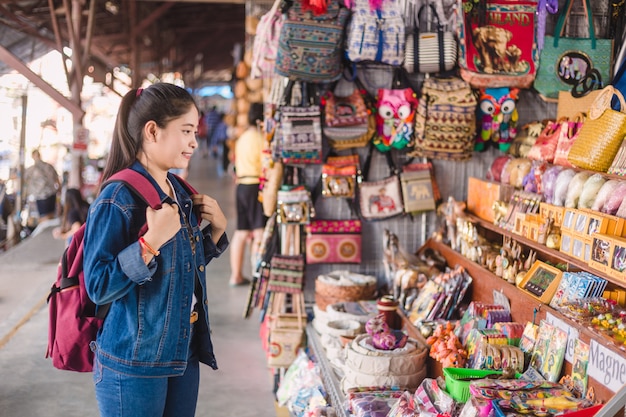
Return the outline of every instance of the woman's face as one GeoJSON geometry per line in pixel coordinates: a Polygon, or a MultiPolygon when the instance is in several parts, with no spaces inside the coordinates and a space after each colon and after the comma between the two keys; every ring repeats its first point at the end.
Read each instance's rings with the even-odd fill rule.
{"type": "Polygon", "coordinates": [[[199,117],[198,112],[195,106],[191,106],[190,110],[181,116],[168,122],[165,128],[156,128],[156,136],[158,147],[155,148],[157,154],[152,156],[164,170],[175,168],[187,168],[194,151],[198,144],[196,139],[197,127],[199,117]]]}

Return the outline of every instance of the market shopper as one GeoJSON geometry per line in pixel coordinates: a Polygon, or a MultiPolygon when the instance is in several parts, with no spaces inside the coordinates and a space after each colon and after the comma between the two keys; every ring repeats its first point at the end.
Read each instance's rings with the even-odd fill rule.
{"type": "Polygon", "coordinates": [[[91,299],[99,306],[110,304],[108,313],[92,347],[95,356],[93,376],[100,415],[121,417],[194,416],[198,395],[200,361],[217,370],[208,321],[206,265],[227,248],[226,219],[218,203],[208,195],[187,193],[186,189],[168,170],[174,168],[186,168],[197,146],[198,110],[192,96],[184,89],[171,84],[159,83],[144,89],[132,90],[124,96],[118,113],[110,151],[102,180],[106,181],[115,173],[128,167],[147,177],[161,196],[162,208],[155,210],[149,207],[122,182],[113,182],[102,187],[89,212],[84,241],[84,268],[86,289],[91,299]],[[145,223],[149,228],[138,240],[139,231],[145,223]],[[200,229],[197,216],[209,223],[200,229]]]}
{"type": "Polygon", "coordinates": [[[242,269],[247,244],[250,243],[250,255],[253,260],[256,256],[256,251],[259,247],[267,218],[264,215],[262,205],[258,198],[259,186],[261,171],[261,158],[264,138],[260,130],[260,125],[263,119],[263,105],[259,103],[252,103],[248,115],[249,128],[235,141],[234,154],[234,160],[236,180],[237,227],[233,235],[230,250],[231,278],[229,282],[231,286],[247,285],[250,280],[243,276],[242,269]]]}
{"type": "Polygon", "coordinates": [[[34,164],[25,170],[24,179],[27,191],[27,195],[31,196],[35,199],[40,222],[46,220],[56,217],[57,205],[57,195],[60,189],[61,185],[60,179],[57,171],[52,165],[42,160],[39,150],[35,149],[31,154],[34,164]]]}
{"type": "Polygon", "coordinates": [[[89,204],[83,197],[79,189],[73,188],[68,188],[65,192],[61,225],[53,229],[52,233],[55,238],[66,240],[66,245],[68,245],[73,235],[82,225],[86,221],[87,213],[88,215],[89,204]]]}

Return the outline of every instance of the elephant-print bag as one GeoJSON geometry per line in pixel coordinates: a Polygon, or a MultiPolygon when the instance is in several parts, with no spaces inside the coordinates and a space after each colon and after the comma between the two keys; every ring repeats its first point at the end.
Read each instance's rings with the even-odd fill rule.
{"type": "Polygon", "coordinates": [[[538,6],[537,1],[527,0],[463,0],[463,18],[459,27],[459,63],[461,77],[475,88],[485,88],[508,87],[529,88],[533,83],[536,73],[538,61],[538,55],[535,31],[535,15],[538,6]]]}
{"type": "Polygon", "coordinates": [[[402,215],[404,211],[399,173],[395,166],[390,153],[386,151],[384,154],[390,170],[390,175],[382,179],[373,181],[368,180],[371,161],[374,145],[371,143],[361,176],[358,180],[357,192],[358,200],[358,208],[359,214],[362,220],[369,221],[383,220],[402,215]]]}

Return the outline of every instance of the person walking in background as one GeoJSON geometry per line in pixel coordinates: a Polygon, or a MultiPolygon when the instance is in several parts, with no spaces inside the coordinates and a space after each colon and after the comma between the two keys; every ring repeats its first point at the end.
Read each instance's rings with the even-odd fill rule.
{"type": "Polygon", "coordinates": [[[129,168],[145,176],[154,186],[161,197],[162,207],[156,211],[148,206],[123,182],[112,182],[101,188],[89,211],[84,238],[84,265],[85,289],[97,306],[110,305],[107,315],[92,347],[94,354],[93,378],[100,415],[104,417],[190,417],[194,416],[198,397],[200,362],[218,369],[213,349],[208,312],[206,266],[212,259],[221,255],[228,246],[226,233],[227,221],[217,201],[208,195],[191,193],[168,169],[186,168],[198,144],[196,137],[199,113],[193,98],[185,89],[166,83],[157,83],[145,89],[133,89],[123,97],[115,125],[109,156],[102,177],[103,182],[122,169],[129,168]],[[142,237],[137,237],[144,224],[148,226],[142,237]],[[205,220],[208,225],[200,229],[199,220],[205,220]]]}
{"type": "Polygon", "coordinates": [[[202,150],[202,157],[207,159],[210,147],[206,117],[204,112],[200,110],[200,114],[198,122],[197,139],[198,137],[199,146],[202,150]]]}
{"type": "Polygon", "coordinates": [[[220,118],[213,131],[211,138],[211,145],[212,153],[217,160],[217,175],[221,178],[227,170],[230,162],[229,157],[229,151],[226,142],[228,138],[228,127],[224,120],[224,114],[219,114],[220,118]]]}
{"type": "Polygon", "coordinates": [[[250,281],[242,273],[244,254],[246,250],[247,243],[250,243],[250,259],[255,259],[261,240],[265,224],[267,219],[264,215],[262,205],[258,198],[259,186],[261,171],[261,160],[264,138],[260,130],[263,119],[263,103],[252,103],[250,109],[248,117],[249,126],[245,132],[236,140],[234,148],[234,161],[236,180],[237,227],[232,239],[230,253],[231,275],[229,282],[231,286],[247,285],[250,281]]]}
{"type": "Polygon", "coordinates": [[[40,222],[56,217],[57,205],[57,194],[61,186],[60,178],[55,168],[50,164],[42,160],[39,150],[35,149],[31,154],[34,161],[33,165],[26,169],[24,176],[26,188],[26,195],[32,196],[36,200],[36,204],[40,222]]]}
{"type": "Polygon", "coordinates": [[[206,125],[207,131],[207,137],[210,148],[209,148],[211,152],[213,157],[217,158],[217,154],[215,153],[216,149],[213,148],[213,142],[214,144],[213,135],[214,131],[220,120],[220,114],[217,110],[217,106],[213,105],[211,108],[205,118],[206,125]]]}
{"type": "Polygon", "coordinates": [[[65,192],[61,225],[53,229],[53,236],[57,239],[62,239],[66,240],[66,246],[69,244],[73,235],[84,223],[87,217],[89,207],[89,203],[85,201],[79,189],[73,188],[68,188],[65,192]]]}

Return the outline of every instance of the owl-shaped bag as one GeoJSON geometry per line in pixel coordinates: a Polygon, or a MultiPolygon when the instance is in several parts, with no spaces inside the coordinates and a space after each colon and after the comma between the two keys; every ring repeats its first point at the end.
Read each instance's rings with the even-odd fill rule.
{"type": "Polygon", "coordinates": [[[402,149],[412,144],[413,138],[415,115],[415,111],[417,107],[418,101],[415,94],[411,88],[406,88],[402,89],[379,89],[377,97],[376,111],[377,134],[373,142],[377,149],[382,152],[386,152],[393,148],[398,149],[402,149]]]}

